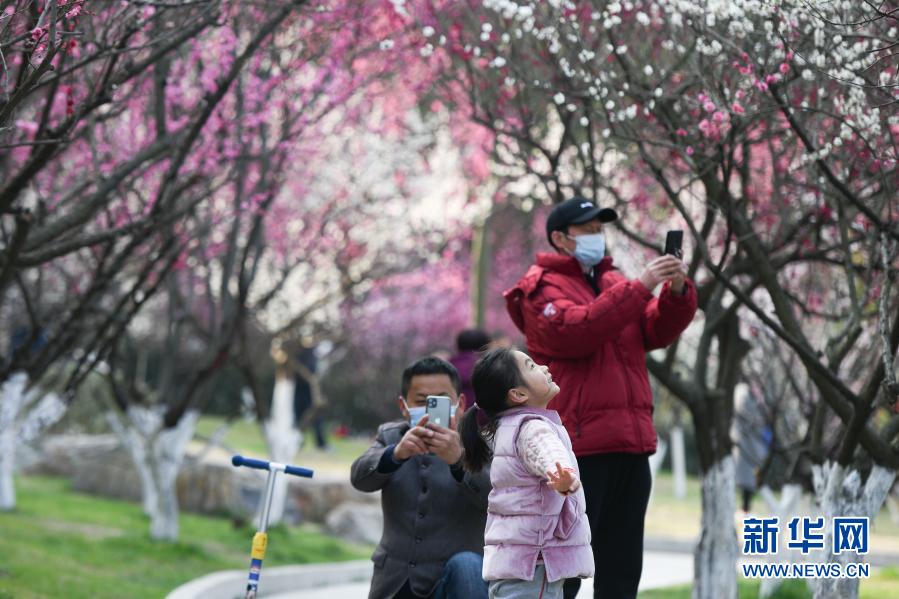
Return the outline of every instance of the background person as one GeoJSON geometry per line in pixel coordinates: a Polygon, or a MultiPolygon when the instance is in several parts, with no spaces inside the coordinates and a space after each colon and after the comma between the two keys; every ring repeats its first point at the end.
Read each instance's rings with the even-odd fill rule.
{"type": "Polygon", "coordinates": [[[465,329],[458,334],[456,340],[457,352],[447,360],[457,369],[460,377],[462,392],[466,401],[465,409],[467,409],[477,401],[471,382],[473,369],[482,351],[486,350],[491,341],[487,333],[480,329],[465,329]]]}

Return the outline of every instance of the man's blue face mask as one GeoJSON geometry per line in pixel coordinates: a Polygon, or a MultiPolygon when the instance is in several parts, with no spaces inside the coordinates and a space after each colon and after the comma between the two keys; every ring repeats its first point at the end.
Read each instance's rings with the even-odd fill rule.
{"type": "Polygon", "coordinates": [[[409,416],[409,423],[411,427],[415,427],[419,422],[426,414],[426,406],[414,406],[410,407],[404,400],[404,404],[408,410],[409,416]]]}
{"type": "Polygon", "coordinates": [[[576,241],[576,247],[574,252],[574,256],[579,262],[585,266],[592,267],[599,263],[605,255],[605,241],[602,233],[594,233],[575,236],[567,236],[576,241]]]}

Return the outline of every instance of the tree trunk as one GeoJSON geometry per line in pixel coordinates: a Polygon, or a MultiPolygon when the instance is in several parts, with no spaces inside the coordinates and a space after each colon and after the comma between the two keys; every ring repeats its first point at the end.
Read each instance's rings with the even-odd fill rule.
{"type": "Polygon", "coordinates": [[[891,520],[893,524],[899,526],[899,497],[895,491],[887,497],[887,503],[888,509],[890,516],[891,520]]]}
{"type": "Polygon", "coordinates": [[[16,503],[14,480],[15,460],[15,429],[11,426],[7,426],[5,422],[0,422],[0,511],[11,511],[15,509],[16,503]]]}
{"type": "Polygon", "coordinates": [[[472,306],[471,323],[474,327],[484,329],[486,324],[486,306],[488,293],[489,273],[492,257],[492,249],[489,238],[491,217],[489,213],[481,224],[476,224],[472,242],[472,255],[471,259],[472,269],[472,280],[471,296],[472,306]]]}
{"type": "MultiPolygon", "coordinates": [[[[138,411],[147,411],[140,408],[128,408],[128,419],[132,424],[128,423],[121,413],[109,410],[106,414],[107,421],[121,443],[129,453],[138,475],[141,487],[142,509],[145,515],[151,516],[155,507],[158,503],[158,493],[155,481],[150,468],[150,459],[148,455],[148,437],[153,434],[153,423],[147,414],[142,419],[137,416],[138,411]],[[147,421],[145,426],[148,430],[138,430],[134,423],[136,418],[140,421],[147,421]]],[[[155,426],[159,426],[162,422],[157,422],[155,426]]]]}
{"type": "Polygon", "coordinates": [[[111,426],[128,450],[140,476],[143,508],[150,518],[150,537],[156,540],[177,541],[179,532],[176,480],[187,445],[194,435],[199,414],[196,410],[187,411],[174,428],[164,428],[163,421],[165,410],[161,408],[146,408],[129,406],[125,414],[110,412],[108,418],[111,426]]]}
{"type": "MultiPolygon", "coordinates": [[[[25,416],[16,427],[16,439],[19,444],[28,444],[38,438],[41,433],[60,419],[68,408],[66,404],[56,393],[47,393],[36,404],[28,408],[25,416]]],[[[30,393],[24,398],[23,406],[28,406],[35,394],[30,393]]]]}
{"type": "Polygon", "coordinates": [[[737,578],[736,565],[738,545],[734,524],[735,508],[735,473],[733,457],[728,455],[714,463],[702,476],[702,521],[700,541],[695,551],[695,582],[692,595],[693,599],[737,599],[737,578]]]}
{"type": "MultiPolygon", "coordinates": [[[[842,551],[838,556],[833,554],[833,530],[832,521],[834,517],[868,517],[870,521],[876,517],[888,494],[896,477],[896,471],[875,465],[872,469],[865,484],[857,470],[849,469],[838,463],[827,463],[813,466],[813,477],[815,492],[825,518],[825,548],[822,559],[827,563],[839,563],[844,570],[846,564],[861,562],[861,556],[853,552],[842,551]]],[[[812,581],[814,599],[858,599],[859,578],[850,578],[817,578],[812,581]]]]}
{"type": "Polygon", "coordinates": [[[66,404],[55,393],[46,394],[35,406],[31,401],[37,396],[34,391],[25,391],[27,378],[24,374],[17,374],[5,384],[0,392],[0,511],[10,511],[15,509],[16,505],[14,478],[16,467],[16,448],[37,438],[41,432],[58,420],[66,410],[66,404]],[[24,418],[19,417],[24,413],[24,418]]]}
{"type": "Polygon", "coordinates": [[[25,399],[25,389],[28,377],[22,373],[14,373],[0,388],[0,511],[10,511],[16,508],[15,490],[14,486],[15,454],[16,422],[25,399]]]}
{"type": "Polygon", "coordinates": [[[673,493],[675,498],[681,500],[686,498],[687,494],[687,477],[686,468],[685,449],[683,429],[680,425],[676,425],[671,430],[670,434],[671,456],[673,479],[673,493]]]}
{"type": "MultiPolygon", "coordinates": [[[[796,516],[802,494],[802,488],[797,484],[788,484],[783,487],[779,501],[768,486],[763,486],[760,491],[760,495],[765,501],[771,515],[777,517],[780,524],[776,554],[766,557],[766,563],[789,563],[796,560],[796,551],[788,549],[787,545],[789,538],[787,524],[793,516],[796,516]]],[[[783,583],[783,578],[762,578],[758,597],[765,599],[772,596],[783,583]]]]}
{"type": "Polygon", "coordinates": [[[659,470],[667,452],[668,446],[664,439],[660,438],[658,440],[657,452],[649,457],[649,462],[651,478],[652,481],[650,493],[650,501],[651,503],[656,487],[656,481],[659,470]]]}
{"type": "MultiPolygon", "coordinates": [[[[299,449],[302,439],[302,435],[295,425],[296,421],[293,402],[295,384],[291,377],[279,376],[276,380],[273,392],[271,415],[270,419],[263,424],[263,431],[271,460],[280,463],[290,463],[295,457],[299,449]]],[[[287,498],[287,480],[285,475],[278,475],[275,480],[269,518],[270,526],[282,522],[286,510],[287,498]]]]}
{"type": "Polygon", "coordinates": [[[14,477],[16,462],[16,449],[20,444],[29,443],[49,426],[58,421],[66,409],[66,405],[56,394],[50,393],[46,395],[37,403],[32,402],[38,396],[35,390],[27,391],[27,376],[23,373],[15,373],[4,383],[0,392],[0,511],[10,511],[16,508],[14,477]],[[24,413],[24,418],[19,417],[24,413]]]}

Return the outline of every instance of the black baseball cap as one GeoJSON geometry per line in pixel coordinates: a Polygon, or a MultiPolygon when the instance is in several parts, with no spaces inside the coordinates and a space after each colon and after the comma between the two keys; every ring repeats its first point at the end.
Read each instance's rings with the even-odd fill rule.
{"type": "Polygon", "coordinates": [[[552,246],[551,232],[565,230],[569,225],[582,224],[598,218],[603,223],[611,222],[618,219],[618,214],[614,209],[597,207],[591,200],[579,196],[575,196],[556,205],[549,214],[546,224],[547,237],[552,246]]]}

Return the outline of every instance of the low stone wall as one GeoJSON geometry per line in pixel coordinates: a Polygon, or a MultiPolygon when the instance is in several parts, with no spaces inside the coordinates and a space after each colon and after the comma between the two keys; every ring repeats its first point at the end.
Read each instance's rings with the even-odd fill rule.
{"type": "MultiPolygon", "coordinates": [[[[30,456],[27,472],[64,476],[72,479],[75,491],[139,502],[141,495],[139,477],[127,452],[113,435],[95,436],[60,435],[45,438],[34,456],[30,456]]],[[[180,508],[185,511],[209,514],[251,517],[256,513],[265,484],[266,472],[233,467],[225,453],[220,451],[207,452],[200,460],[200,449],[190,449],[187,454],[176,482],[180,508]]],[[[362,493],[352,488],[346,475],[317,474],[313,479],[288,478],[289,496],[286,517],[288,524],[303,521],[325,524],[329,514],[342,504],[378,506],[379,495],[362,493]]],[[[365,537],[371,542],[372,532],[365,537]]]]}

